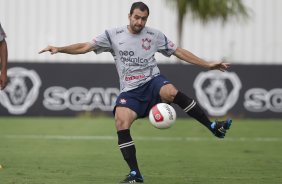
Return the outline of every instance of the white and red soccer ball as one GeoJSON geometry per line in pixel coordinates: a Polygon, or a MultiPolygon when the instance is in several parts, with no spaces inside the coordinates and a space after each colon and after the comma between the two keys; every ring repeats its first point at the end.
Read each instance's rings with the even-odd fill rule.
{"type": "Polygon", "coordinates": [[[171,127],[175,122],[176,118],[176,114],[175,110],[171,105],[164,103],[159,103],[152,107],[149,113],[149,119],[151,124],[155,127],[159,129],[166,129],[171,127]]]}

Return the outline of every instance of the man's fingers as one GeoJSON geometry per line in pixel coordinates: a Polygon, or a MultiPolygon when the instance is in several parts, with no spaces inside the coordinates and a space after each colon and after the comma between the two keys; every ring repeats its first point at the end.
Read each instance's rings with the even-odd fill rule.
{"type": "Polygon", "coordinates": [[[230,63],[223,63],[223,64],[225,68],[229,68],[230,67],[230,63]]]}
{"type": "Polygon", "coordinates": [[[53,47],[51,46],[49,46],[44,49],[38,52],[40,53],[37,54],[40,54],[44,52],[48,52],[48,51],[52,53],[53,54],[54,54],[52,50],[53,47]]]}
{"type": "Polygon", "coordinates": [[[218,63],[214,63],[214,64],[211,68],[211,69],[215,69],[219,70],[223,72],[225,71],[230,67],[230,63],[227,63],[222,62],[218,63]]]}
{"type": "Polygon", "coordinates": [[[44,53],[42,52],[50,51],[50,47],[46,47],[46,48],[40,51],[39,50],[39,54],[44,53]]]}
{"type": "Polygon", "coordinates": [[[44,52],[46,52],[46,50],[42,50],[37,53],[40,54],[44,52]]]}

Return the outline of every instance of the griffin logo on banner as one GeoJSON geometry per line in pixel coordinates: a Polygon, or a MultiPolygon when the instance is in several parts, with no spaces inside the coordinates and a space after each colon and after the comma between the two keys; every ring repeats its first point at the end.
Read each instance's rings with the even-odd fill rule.
{"type": "Polygon", "coordinates": [[[41,80],[38,74],[33,70],[29,70],[24,68],[18,67],[13,67],[15,68],[10,68],[7,73],[9,80],[9,82],[7,86],[4,90],[0,92],[0,103],[12,114],[23,114],[27,112],[28,108],[29,108],[33,105],[37,98],[39,93],[39,89],[41,85],[41,80]]]}
{"type": "Polygon", "coordinates": [[[216,116],[222,116],[226,114],[228,110],[232,108],[236,103],[239,97],[239,92],[241,88],[241,82],[239,78],[236,73],[232,72],[209,71],[207,72],[201,72],[196,78],[194,82],[194,87],[196,91],[196,96],[200,104],[208,111],[209,115],[216,116]]]}

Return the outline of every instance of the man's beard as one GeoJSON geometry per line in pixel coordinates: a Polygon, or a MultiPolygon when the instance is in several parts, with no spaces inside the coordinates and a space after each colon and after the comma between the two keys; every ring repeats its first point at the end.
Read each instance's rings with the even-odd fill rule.
{"type": "Polygon", "coordinates": [[[131,29],[136,33],[140,33],[143,29],[145,27],[139,26],[132,26],[131,29]]]}

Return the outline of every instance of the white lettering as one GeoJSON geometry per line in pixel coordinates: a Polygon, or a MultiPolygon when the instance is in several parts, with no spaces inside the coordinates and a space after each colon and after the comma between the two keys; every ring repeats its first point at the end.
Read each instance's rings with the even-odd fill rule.
{"type": "Polygon", "coordinates": [[[245,99],[244,106],[248,111],[255,112],[263,112],[269,110],[273,112],[282,112],[282,89],[280,88],[276,88],[269,91],[266,90],[261,88],[251,88],[253,89],[249,89],[245,94],[245,99]]]}
{"type": "Polygon", "coordinates": [[[90,111],[95,109],[99,109],[103,111],[111,111],[115,104],[116,99],[119,94],[119,89],[115,88],[92,88],[89,90],[85,88],[81,87],[73,87],[69,89],[64,88],[59,86],[52,86],[45,90],[44,95],[43,105],[49,110],[58,111],[68,109],[75,111],[90,111]]]}

